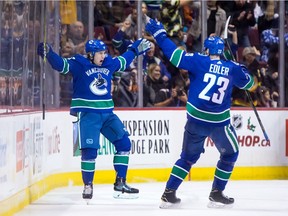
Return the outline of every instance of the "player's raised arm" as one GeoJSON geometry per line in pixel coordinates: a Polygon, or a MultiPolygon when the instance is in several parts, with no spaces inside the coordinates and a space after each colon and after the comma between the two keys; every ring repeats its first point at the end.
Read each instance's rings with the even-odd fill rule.
{"type": "Polygon", "coordinates": [[[38,44],[37,50],[37,54],[43,58],[47,58],[48,62],[51,64],[52,68],[58,71],[63,71],[64,66],[64,62],[62,58],[63,57],[61,57],[53,51],[52,47],[50,44],[41,42],[41,43],[38,44]]]}
{"type": "MultiPolygon", "coordinates": [[[[166,31],[161,23],[153,19],[149,19],[146,24],[145,29],[147,33],[151,34],[156,41],[159,47],[160,47],[164,54],[170,61],[174,66],[178,67],[180,62],[182,58],[182,56],[184,56],[186,52],[182,49],[178,48],[174,42],[167,37],[167,35],[166,31]]],[[[184,68],[182,69],[186,69],[188,68],[184,68]]]]}
{"type": "Polygon", "coordinates": [[[125,70],[132,62],[134,59],[134,58],[139,56],[143,54],[149,50],[151,46],[151,43],[146,39],[140,38],[128,46],[127,51],[120,56],[116,57],[119,59],[120,63],[120,68],[117,70],[121,71],[125,70]]]}
{"type": "Polygon", "coordinates": [[[146,32],[153,36],[153,37],[156,41],[158,45],[166,54],[171,56],[173,51],[178,48],[177,47],[176,44],[171,41],[167,36],[167,33],[164,27],[161,22],[159,22],[153,19],[149,19],[145,27],[146,32]]]}

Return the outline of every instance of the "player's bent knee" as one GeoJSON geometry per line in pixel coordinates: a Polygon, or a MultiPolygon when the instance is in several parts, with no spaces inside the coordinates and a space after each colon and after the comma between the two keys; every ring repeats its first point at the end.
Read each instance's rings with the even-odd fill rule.
{"type": "Polygon", "coordinates": [[[182,152],[181,155],[181,159],[185,160],[187,163],[191,164],[191,165],[196,163],[200,157],[200,154],[195,154],[193,155],[187,154],[184,152],[182,152]]]}
{"type": "Polygon", "coordinates": [[[87,148],[83,149],[81,149],[81,159],[84,160],[92,160],[96,159],[97,155],[97,149],[87,148]]]}
{"type": "Polygon", "coordinates": [[[126,135],[124,135],[121,139],[114,142],[114,145],[117,152],[129,152],[131,149],[131,142],[128,136],[126,135]]]}
{"type": "Polygon", "coordinates": [[[238,151],[232,154],[227,155],[223,155],[221,156],[221,160],[223,163],[230,164],[234,164],[237,160],[239,153],[238,151]]]}

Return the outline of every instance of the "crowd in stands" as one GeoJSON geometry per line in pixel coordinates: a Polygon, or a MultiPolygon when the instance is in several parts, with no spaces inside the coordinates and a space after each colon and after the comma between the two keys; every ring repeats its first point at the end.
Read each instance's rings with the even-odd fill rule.
{"type": "Polygon", "coordinates": [[[22,56],[25,56],[24,49],[26,43],[25,38],[24,29],[27,24],[26,20],[22,17],[26,14],[24,3],[18,2],[13,2],[14,10],[12,10],[12,4],[8,4],[4,6],[1,15],[1,31],[0,39],[1,37],[0,54],[0,95],[0,105],[14,104],[12,105],[17,106],[21,105],[22,86],[22,82],[21,73],[25,64],[23,60],[22,56]],[[13,71],[14,76],[10,76],[7,72],[7,70],[13,71]]]}
{"type": "MultiPolygon", "coordinates": [[[[279,17],[278,12],[279,2],[270,0],[254,1],[238,0],[230,1],[208,0],[203,2],[195,1],[147,1],[142,2],[143,23],[145,23],[145,15],[160,20],[163,24],[170,38],[180,47],[188,52],[202,52],[201,31],[202,26],[200,4],[207,3],[207,35],[215,35],[223,37],[224,29],[227,18],[231,16],[228,39],[233,53],[225,52],[225,57],[232,60],[232,54],[235,60],[245,65],[253,76],[258,85],[250,92],[255,106],[260,107],[277,107],[279,96],[278,53],[279,38],[278,33],[279,17]]],[[[152,49],[143,56],[143,71],[137,71],[136,62],[131,66],[130,71],[122,72],[115,80],[113,93],[117,102],[115,106],[137,106],[137,88],[131,86],[136,84],[137,76],[143,76],[143,105],[149,107],[186,106],[189,78],[186,71],[177,69],[164,57],[152,38],[143,31],[141,35],[152,42],[152,49]],[[119,94],[127,96],[120,98],[124,101],[119,100],[119,94]]],[[[106,36],[112,43],[112,48],[108,50],[114,55],[122,54],[129,44],[137,38],[137,13],[136,6],[134,1],[95,1],[95,27],[104,26],[106,36]]],[[[251,106],[244,91],[235,90],[231,99],[233,106],[251,106]]],[[[285,32],[285,42],[288,46],[288,34],[285,32]]],[[[102,35],[95,35],[100,39],[102,35]]]]}

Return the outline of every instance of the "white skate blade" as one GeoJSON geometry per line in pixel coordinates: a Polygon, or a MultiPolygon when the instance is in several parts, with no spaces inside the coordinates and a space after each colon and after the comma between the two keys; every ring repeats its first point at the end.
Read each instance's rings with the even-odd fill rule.
{"type": "Polygon", "coordinates": [[[123,193],[120,191],[114,191],[113,197],[116,199],[135,199],[139,198],[139,193],[123,193]]]}
{"type": "Polygon", "coordinates": [[[84,200],[88,206],[90,204],[90,200],[92,199],[84,199],[84,200]]]}
{"type": "Polygon", "coordinates": [[[233,203],[231,204],[225,204],[218,202],[210,201],[207,206],[209,208],[225,209],[228,209],[233,207],[233,203]]]}
{"type": "Polygon", "coordinates": [[[180,202],[175,204],[174,203],[166,202],[162,201],[159,206],[159,208],[164,209],[176,209],[180,207],[180,202]]]}

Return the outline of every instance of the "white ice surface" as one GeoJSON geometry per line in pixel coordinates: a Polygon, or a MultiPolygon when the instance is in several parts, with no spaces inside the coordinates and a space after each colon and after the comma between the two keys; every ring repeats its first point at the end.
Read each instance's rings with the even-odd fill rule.
{"type": "Polygon", "coordinates": [[[208,200],[208,196],[211,186],[211,181],[198,182],[194,181],[182,183],[177,192],[177,196],[182,199],[181,206],[177,209],[159,209],[160,198],[165,187],[165,182],[149,183],[134,183],[129,185],[140,189],[139,199],[129,200],[121,200],[113,198],[113,186],[106,184],[94,185],[94,195],[88,206],[81,196],[83,187],[75,186],[60,188],[51,191],[39,199],[16,214],[16,216],[70,216],[78,215],[89,216],[113,216],[182,216],[288,216],[288,180],[270,181],[229,181],[224,194],[234,198],[235,202],[233,208],[229,209],[213,209],[207,208],[208,200]]]}

